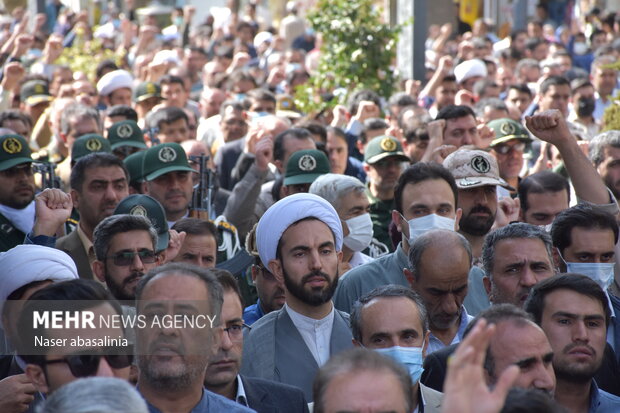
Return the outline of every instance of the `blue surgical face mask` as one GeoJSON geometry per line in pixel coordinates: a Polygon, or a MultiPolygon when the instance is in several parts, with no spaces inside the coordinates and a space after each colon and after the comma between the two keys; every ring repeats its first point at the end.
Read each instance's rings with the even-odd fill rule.
{"type": "Polygon", "coordinates": [[[392,359],[407,369],[411,378],[413,383],[417,383],[420,379],[423,370],[423,356],[421,347],[409,347],[393,346],[395,347],[372,349],[377,352],[392,359]]]}
{"type": "Polygon", "coordinates": [[[415,218],[407,221],[409,226],[409,238],[408,242],[410,247],[418,237],[427,232],[434,229],[443,229],[453,231],[455,230],[455,219],[441,216],[434,214],[430,214],[419,218],[415,218]]]}
{"type": "Polygon", "coordinates": [[[587,276],[594,281],[606,292],[614,279],[614,273],[615,263],[584,263],[568,262],[560,255],[566,266],[568,273],[573,273],[582,274],[587,276]]]}

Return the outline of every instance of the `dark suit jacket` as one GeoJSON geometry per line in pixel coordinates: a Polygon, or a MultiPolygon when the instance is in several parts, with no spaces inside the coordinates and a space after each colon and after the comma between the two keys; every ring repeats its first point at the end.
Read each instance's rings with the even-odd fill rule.
{"type": "Polygon", "coordinates": [[[308,413],[308,408],[307,402],[301,389],[285,384],[253,377],[240,376],[242,380],[249,407],[259,413],[308,413]]]}
{"type": "MultiPolygon", "coordinates": [[[[449,357],[455,350],[458,344],[445,347],[426,356],[423,366],[424,370],[420,382],[427,386],[443,393],[443,386],[447,371],[447,361],[449,357]]],[[[615,353],[609,344],[606,344],[602,365],[594,378],[599,388],[609,393],[620,396],[620,368],[616,360],[615,353]]]]}
{"type": "Polygon", "coordinates": [[[221,187],[228,190],[232,190],[236,182],[231,176],[232,171],[236,164],[239,157],[243,151],[245,143],[245,137],[228,143],[219,148],[214,160],[220,184],[221,187]]]}
{"type": "Polygon", "coordinates": [[[69,234],[58,239],[56,243],[56,248],[65,252],[73,259],[76,265],[80,278],[87,279],[94,279],[87,253],[78,235],[77,229],[69,234]]]}

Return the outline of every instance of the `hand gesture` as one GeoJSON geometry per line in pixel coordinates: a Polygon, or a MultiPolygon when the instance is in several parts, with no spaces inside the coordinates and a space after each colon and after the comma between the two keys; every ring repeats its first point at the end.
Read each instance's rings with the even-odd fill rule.
{"type": "Polygon", "coordinates": [[[17,62],[11,62],[4,65],[4,75],[1,83],[4,90],[12,91],[12,90],[16,89],[19,83],[25,74],[25,70],[21,63],[17,62]]]}
{"type": "Polygon", "coordinates": [[[48,39],[43,51],[44,59],[47,64],[52,64],[59,58],[62,53],[63,49],[62,42],[62,38],[57,35],[51,35],[48,39]]]}
{"type": "Polygon", "coordinates": [[[444,55],[439,59],[438,66],[437,70],[441,72],[446,75],[452,70],[453,64],[453,60],[451,56],[449,55],[444,55]]]}
{"type": "Polygon", "coordinates": [[[258,169],[262,171],[266,171],[270,162],[272,161],[273,157],[273,141],[271,137],[263,134],[263,136],[256,142],[255,149],[255,161],[258,169]]]}
{"type": "Polygon", "coordinates": [[[380,111],[378,106],[374,102],[370,101],[361,101],[358,106],[357,114],[353,118],[362,123],[367,119],[374,118],[378,118],[380,115],[380,111]]]}
{"type": "Polygon", "coordinates": [[[18,58],[24,55],[31,47],[34,42],[34,36],[27,34],[20,34],[17,38],[14,46],[12,56],[18,58]]]}
{"type": "Polygon", "coordinates": [[[568,125],[562,114],[559,110],[551,109],[532,116],[528,116],[525,118],[526,122],[526,126],[530,131],[534,135],[540,139],[554,145],[559,148],[564,145],[571,142],[575,142],[575,138],[571,133],[568,127],[568,125]]]}
{"type": "Polygon", "coordinates": [[[279,66],[274,67],[270,70],[267,80],[267,85],[272,88],[277,86],[279,84],[286,79],[286,77],[285,72],[283,68],[279,66]]]}
{"type": "Polygon", "coordinates": [[[35,32],[39,31],[47,21],[47,17],[45,13],[37,13],[35,17],[35,32]]]}
{"type": "Polygon", "coordinates": [[[497,229],[505,226],[515,221],[519,221],[520,207],[520,202],[519,198],[504,197],[498,201],[498,206],[497,210],[494,224],[492,229],[497,229]]]}
{"type": "Polygon", "coordinates": [[[482,123],[477,126],[478,132],[478,139],[474,143],[475,146],[480,149],[485,149],[489,147],[491,143],[495,138],[495,132],[491,129],[486,125],[486,124],[482,123]]]}
{"type": "Polygon", "coordinates": [[[490,340],[495,331],[495,325],[487,325],[486,320],[480,319],[472,330],[458,346],[455,352],[448,360],[448,367],[444,387],[444,396],[441,413],[499,413],[503,407],[507,394],[519,373],[519,368],[513,365],[504,370],[494,388],[490,390],[484,379],[483,365],[490,340]]]}
{"type": "Polygon", "coordinates": [[[472,107],[474,106],[476,102],[473,93],[465,89],[462,89],[456,94],[455,99],[455,105],[463,105],[472,107]]]}
{"type": "Polygon", "coordinates": [[[41,235],[54,236],[59,229],[71,215],[73,205],[71,196],[59,189],[53,188],[48,188],[35,196],[35,223],[33,229],[34,236],[41,235]]]}
{"type": "Polygon", "coordinates": [[[35,387],[25,374],[19,374],[17,375],[9,376],[2,380],[0,380],[0,411],[7,413],[21,413],[26,411],[31,403],[34,399],[35,387]]]}
{"type": "Polygon", "coordinates": [[[162,255],[163,255],[163,260],[162,264],[170,262],[177,256],[179,252],[186,237],[186,233],[183,231],[178,233],[176,230],[170,229],[169,232],[169,243],[167,248],[162,255]]]}
{"type": "Polygon", "coordinates": [[[330,126],[344,128],[347,124],[348,113],[346,107],[342,105],[336,105],[332,111],[333,115],[333,119],[330,126]]]}

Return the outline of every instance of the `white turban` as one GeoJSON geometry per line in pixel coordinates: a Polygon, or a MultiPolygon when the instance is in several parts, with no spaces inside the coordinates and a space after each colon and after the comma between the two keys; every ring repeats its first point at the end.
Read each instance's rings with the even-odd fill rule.
{"type": "Polygon", "coordinates": [[[106,96],[118,89],[125,88],[132,89],[133,85],[133,79],[130,73],[124,70],[116,70],[106,74],[101,78],[97,84],[97,88],[99,95],[106,96]]]}
{"type": "Polygon", "coordinates": [[[38,245],[26,244],[17,246],[0,254],[0,314],[2,314],[3,308],[8,296],[19,288],[36,281],[50,280],[55,282],[75,279],[79,278],[76,266],[72,258],[64,252],[53,248],[38,245]]]}
{"type": "Polygon", "coordinates": [[[330,203],[318,196],[306,193],[301,193],[286,197],[272,205],[264,214],[259,221],[256,231],[256,241],[259,254],[263,265],[267,266],[270,261],[276,258],[277,245],[285,230],[292,224],[304,218],[315,217],[327,225],[334,234],[336,250],[341,251],[343,238],[341,221],[336,211],[330,203]]]}
{"type": "Polygon", "coordinates": [[[454,74],[458,83],[461,83],[469,78],[478,76],[483,77],[487,77],[487,70],[486,66],[484,62],[478,59],[472,59],[463,62],[457,65],[454,69],[454,74]]]}

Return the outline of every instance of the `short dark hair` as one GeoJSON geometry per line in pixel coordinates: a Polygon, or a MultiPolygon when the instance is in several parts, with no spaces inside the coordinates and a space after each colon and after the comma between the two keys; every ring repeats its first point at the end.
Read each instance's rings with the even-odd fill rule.
{"type": "Polygon", "coordinates": [[[96,257],[98,261],[104,261],[107,255],[112,238],[119,233],[125,233],[131,231],[144,231],[148,233],[151,239],[154,251],[157,243],[157,232],[149,219],[143,216],[123,214],[118,215],[113,215],[102,220],[95,228],[93,234],[93,244],[96,257]]]}
{"type": "Polygon", "coordinates": [[[447,105],[440,110],[437,115],[435,119],[444,119],[448,120],[471,116],[475,119],[476,117],[475,113],[471,107],[464,105],[447,105]]]}
{"type": "Polygon", "coordinates": [[[398,106],[399,108],[403,108],[407,106],[413,106],[418,105],[416,101],[409,93],[403,92],[397,92],[389,98],[388,103],[388,110],[391,116],[397,116],[392,110],[392,106],[398,106]]]}
{"type": "Polygon", "coordinates": [[[417,307],[419,312],[423,333],[424,334],[428,331],[429,327],[428,314],[421,296],[410,288],[399,285],[390,284],[382,286],[376,288],[359,298],[354,304],[350,316],[350,322],[353,338],[357,341],[362,344],[362,312],[365,306],[371,301],[378,298],[383,298],[404,297],[410,299],[417,307]]]}
{"type": "Polygon", "coordinates": [[[569,80],[565,77],[561,76],[550,76],[543,81],[540,86],[539,93],[541,96],[547,93],[551,86],[561,86],[566,85],[570,88],[570,84],[569,80]]]}
{"type": "Polygon", "coordinates": [[[532,92],[528,85],[524,84],[520,83],[522,84],[513,84],[508,87],[508,90],[514,89],[520,93],[526,93],[531,99],[532,95],[532,92]]]}
{"type": "Polygon", "coordinates": [[[509,391],[502,409],[499,413],[566,413],[566,410],[555,401],[548,393],[535,389],[528,389],[518,388],[514,387],[509,391]]]}
{"type": "Polygon", "coordinates": [[[496,248],[498,243],[504,240],[511,239],[538,239],[544,244],[550,263],[553,263],[552,244],[550,235],[545,231],[539,227],[526,223],[513,223],[491,232],[485,237],[481,256],[485,273],[493,282],[492,272],[496,255],[496,248]]]}
{"type": "Polygon", "coordinates": [[[183,263],[173,262],[154,268],[141,278],[137,285],[135,294],[137,303],[141,298],[144,290],[151,281],[159,275],[164,276],[172,274],[178,274],[195,278],[201,280],[205,284],[208,291],[208,297],[211,314],[216,316],[216,322],[221,322],[220,317],[223,300],[223,291],[221,285],[213,274],[206,269],[194,265],[183,263]]]}
{"type": "Polygon", "coordinates": [[[116,105],[111,107],[106,111],[105,115],[108,117],[114,117],[121,116],[128,120],[132,120],[136,122],[138,121],[138,114],[134,109],[127,105],[116,105]]]}
{"type": "Polygon", "coordinates": [[[242,308],[243,310],[244,305],[244,301],[242,297],[239,285],[237,279],[228,271],[223,269],[217,268],[211,268],[206,270],[213,274],[221,285],[224,293],[231,291],[235,293],[239,299],[242,308]]]}
{"type": "Polygon", "coordinates": [[[458,190],[453,176],[450,171],[441,165],[434,163],[418,162],[406,168],[399,178],[394,193],[394,201],[396,210],[401,213],[403,212],[402,200],[402,196],[405,186],[409,184],[416,184],[427,180],[442,179],[448,183],[454,195],[455,209],[458,204],[458,190]]]}
{"type": "Polygon", "coordinates": [[[257,88],[251,90],[247,92],[247,98],[254,101],[268,101],[273,103],[277,103],[276,96],[270,91],[266,89],[262,88],[257,88]]]}
{"type": "Polygon", "coordinates": [[[182,86],[185,91],[185,85],[184,80],[180,77],[175,75],[165,74],[160,80],[160,86],[168,85],[173,84],[178,84],[182,86]]]}
{"type": "Polygon", "coordinates": [[[618,242],[619,230],[615,217],[600,207],[587,204],[578,204],[559,213],[553,222],[551,230],[551,236],[553,241],[553,245],[559,250],[560,254],[563,254],[565,249],[572,244],[572,232],[573,228],[578,227],[589,229],[611,230],[614,235],[614,245],[618,242]]]}
{"type": "Polygon", "coordinates": [[[315,121],[307,122],[302,124],[298,124],[297,127],[308,130],[312,135],[316,135],[320,136],[321,142],[326,142],[327,138],[327,128],[320,123],[315,121]]]}
{"type": "Polygon", "coordinates": [[[274,142],[273,156],[274,160],[278,160],[282,161],[284,157],[284,143],[285,139],[294,139],[303,140],[308,139],[313,140],[312,136],[308,130],[301,128],[295,127],[286,130],[280,133],[275,137],[274,142]]]}
{"type": "Polygon", "coordinates": [[[540,38],[532,37],[533,38],[528,38],[525,43],[525,46],[526,50],[533,51],[539,46],[543,44],[549,43],[545,40],[540,38]]]}
{"type": "Polygon", "coordinates": [[[570,203],[570,186],[568,180],[559,174],[551,171],[541,171],[524,178],[519,184],[517,190],[521,208],[524,214],[529,209],[528,196],[531,193],[535,193],[539,194],[544,193],[566,191],[568,195],[568,200],[570,203]]]}
{"type": "Polygon", "coordinates": [[[103,167],[111,167],[116,166],[122,169],[127,180],[129,183],[129,174],[124,162],[112,154],[100,152],[92,153],[78,159],[71,169],[70,182],[70,187],[79,193],[82,193],[82,186],[84,182],[86,171],[92,168],[103,167]]]}
{"type": "Polygon", "coordinates": [[[172,106],[170,107],[164,107],[159,109],[153,113],[149,120],[150,128],[157,128],[161,129],[164,124],[169,124],[177,121],[183,118],[189,126],[189,118],[187,114],[184,109],[172,106]]]}
{"type": "Polygon", "coordinates": [[[185,232],[190,235],[195,235],[202,236],[206,235],[211,236],[217,241],[218,235],[217,227],[211,222],[206,220],[195,218],[183,218],[175,222],[176,223],[170,228],[180,232],[185,232]]]}
{"type": "Polygon", "coordinates": [[[109,291],[99,283],[93,280],[75,279],[51,284],[35,292],[25,303],[19,318],[20,334],[18,342],[18,354],[28,363],[39,365],[43,366],[45,359],[42,350],[52,348],[47,346],[43,347],[35,345],[35,336],[47,337],[45,328],[32,329],[35,312],[49,311],[51,309],[62,311],[66,310],[79,311],[95,307],[108,302],[119,316],[123,314],[120,303],[116,301],[109,291]]]}
{"type": "Polygon", "coordinates": [[[220,107],[220,115],[223,119],[227,108],[232,107],[234,111],[238,111],[243,112],[247,109],[246,108],[243,103],[236,100],[225,100],[220,107]]]}
{"type": "Polygon", "coordinates": [[[104,72],[113,71],[118,70],[119,68],[113,60],[107,59],[102,61],[97,65],[96,70],[96,78],[99,79],[104,75],[104,72]]]}
{"type": "Polygon", "coordinates": [[[17,120],[23,122],[28,128],[32,128],[33,122],[31,116],[23,112],[16,109],[7,109],[0,112],[0,127],[4,127],[4,122],[12,120],[12,121],[17,120]]]}
{"type": "Polygon", "coordinates": [[[533,316],[534,321],[540,326],[545,306],[545,297],[556,290],[566,289],[599,301],[604,311],[606,325],[609,325],[611,314],[609,307],[607,295],[597,283],[585,275],[579,274],[568,273],[557,275],[544,280],[538,283],[532,288],[524,305],[524,309],[533,316]]]}
{"type": "Polygon", "coordinates": [[[315,377],[313,385],[314,413],[325,413],[325,394],[330,383],[337,377],[344,374],[366,371],[377,372],[388,372],[394,374],[400,385],[400,389],[403,393],[406,402],[405,411],[409,412],[413,410],[413,397],[411,389],[413,385],[410,375],[401,365],[375,351],[363,348],[355,348],[340,353],[330,358],[324,366],[320,368],[315,377]]]}

